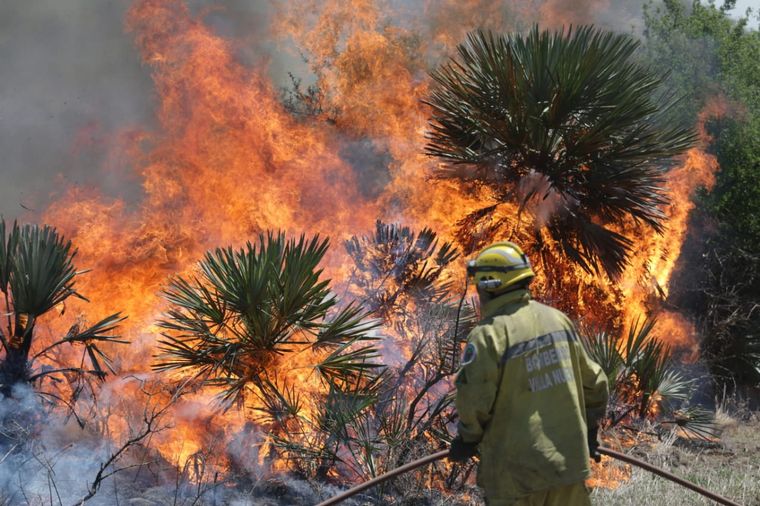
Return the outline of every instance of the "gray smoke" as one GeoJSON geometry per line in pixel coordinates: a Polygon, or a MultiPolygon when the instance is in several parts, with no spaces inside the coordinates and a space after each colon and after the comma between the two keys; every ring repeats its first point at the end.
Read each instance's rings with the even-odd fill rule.
{"type": "Polygon", "coordinates": [[[129,35],[124,33],[123,19],[127,1],[55,0],[36,0],[32,2],[0,2],[0,128],[0,213],[9,219],[24,214],[23,206],[44,211],[52,195],[72,184],[96,185],[107,192],[122,192],[129,181],[120,175],[119,167],[104,167],[105,158],[115,145],[114,137],[121,129],[138,126],[142,128],[150,125],[152,116],[151,82],[146,68],[142,67],[129,35]]]}

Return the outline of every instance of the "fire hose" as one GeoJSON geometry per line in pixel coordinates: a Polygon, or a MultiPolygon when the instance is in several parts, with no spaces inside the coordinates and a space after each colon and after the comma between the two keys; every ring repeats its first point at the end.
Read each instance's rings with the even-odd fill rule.
{"type": "MultiPolygon", "coordinates": [[[[598,447],[598,453],[641,468],[665,478],[702,495],[720,504],[730,506],[742,506],[737,503],[666,471],[643,461],[622,453],[603,447],[598,447]]],[[[425,465],[444,458],[449,454],[449,450],[444,450],[406,464],[354,487],[340,494],[318,504],[317,506],[329,506],[337,504],[361,492],[390,479],[425,465]]]]}

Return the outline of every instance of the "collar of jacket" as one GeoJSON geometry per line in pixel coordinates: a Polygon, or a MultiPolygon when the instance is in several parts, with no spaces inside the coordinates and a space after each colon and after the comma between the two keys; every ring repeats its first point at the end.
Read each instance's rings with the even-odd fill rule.
{"type": "Polygon", "coordinates": [[[481,318],[488,318],[498,313],[500,309],[508,305],[524,303],[530,300],[531,298],[530,292],[526,289],[520,289],[511,291],[496,297],[482,306],[481,318]]]}

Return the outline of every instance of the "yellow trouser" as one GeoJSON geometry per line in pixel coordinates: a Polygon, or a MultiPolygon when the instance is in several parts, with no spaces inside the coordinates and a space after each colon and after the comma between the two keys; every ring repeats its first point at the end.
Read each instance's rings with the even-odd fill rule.
{"type": "Polygon", "coordinates": [[[536,492],[529,495],[518,498],[504,499],[486,499],[487,506],[591,506],[589,495],[584,483],[580,482],[575,484],[567,485],[536,492]]]}

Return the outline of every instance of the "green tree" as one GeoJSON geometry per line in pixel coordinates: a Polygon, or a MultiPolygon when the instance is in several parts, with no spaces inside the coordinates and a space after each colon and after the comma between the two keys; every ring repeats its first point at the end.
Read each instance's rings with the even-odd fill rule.
{"type": "Polygon", "coordinates": [[[681,107],[682,115],[692,121],[707,101],[718,96],[726,96],[729,101],[727,117],[713,122],[709,129],[714,138],[711,148],[718,158],[721,167],[714,192],[703,201],[723,224],[730,226],[732,234],[745,248],[760,245],[760,144],[757,140],[760,135],[760,31],[749,29],[747,18],[735,21],[726,13],[736,2],[726,2],[720,7],[695,1],[689,6],[678,0],[666,0],[660,8],[647,7],[645,11],[645,58],[656,68],[669,71],[668,83],[686,97],[681,107]]]}
{"type": "MultiPolygon", "coordinates": [[[[545,230],[563,253],[588,271],[602,269],[612,276],[619,274],[625,265],[633,241],[613,228],[629,220],[662,230],[662,206],[667,200],[662,186],[669,161],[692,145],[696,138],[693,130],[667,120],[669,110],[678,102],[661,92],[663,77],[633,59],[639,45],[633,38],[587,27],[552,33],[534,28],[527,34],[498,35],[481,32],[472,33],[458,49],[458,56],[431,74],[435,83],[428,100],[432,110],[431,130],[427,153],[455,165],[475,166],[476,171],[464,172],[449,165],[441,174],[472,181],[492,189],[497,201],[518,202],[520,210],[531,209],[535,231],[545,230]]],[[[487,216],[493,207],[486,207],[480,215],[487,216]]]]}
{"type": "Polygon", "coordinates": [[[713,190],[703,195],[699,202],[700,220],[711,225],[701,231],[694,247],[698,251],[682,269],[688,273],[681,277],[684,304],[702,323],[704,338],[701,349],[717,376],[748,385],[760,385],[760,285],[760,216],[760,72],[760,31],[748,28],[748,19],[734,20],[727,14],[736,2],[726,2],[721,6],[695,1],[688,4],[675,0],[667,0],[657,8],[649,5],[645,12],[646,29],[643,56],[654,68],[670,70],[669,84],[687,97],[679,115],[691,119],[712,99],[724,96],[729,104],[725,116],[709,123],[708,131],[713,138],[708,148],[717,156],[720,167],[713,190]]]}

